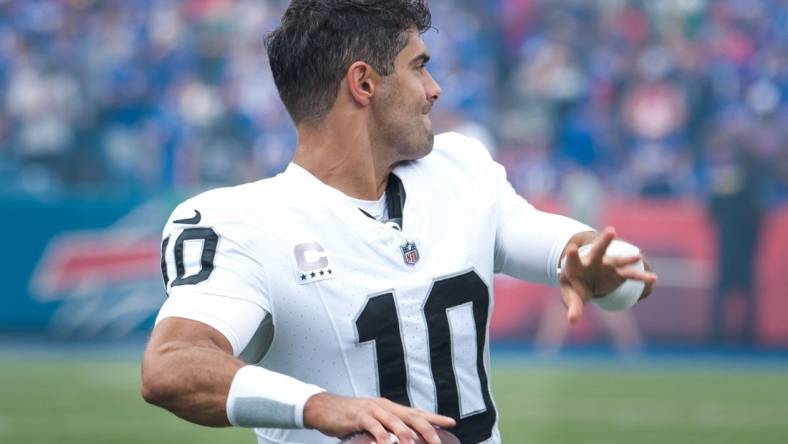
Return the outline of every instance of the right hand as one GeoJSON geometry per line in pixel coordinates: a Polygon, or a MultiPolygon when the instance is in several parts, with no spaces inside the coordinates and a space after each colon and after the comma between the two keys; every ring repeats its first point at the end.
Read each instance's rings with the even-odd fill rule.
{"type": "Polygon", "coordinates": [[[433,427],[449,428],[455,426],[455,419],[400,405],[384,398],[357,398],[345,397],[323,392],[311,397],[304,406],[303,421],[305,427],[315,429],[326,435],[341,438],[357,432],[365,431],[370,433],[378,444],[386,444],[390,443],[389,432],[396,434],[400,444],[414,444],[414,432],[420,434],[428,444],[440,444],[441,442],[433,427]]]}

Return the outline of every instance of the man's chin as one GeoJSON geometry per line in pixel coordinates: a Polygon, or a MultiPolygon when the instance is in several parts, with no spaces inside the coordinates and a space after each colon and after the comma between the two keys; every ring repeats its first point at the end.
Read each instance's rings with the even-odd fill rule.
{"type": "Polygon", "coordinates": [[[434,145],[434,135],[432,131],[429,132],[427,140],[420,150],[416,152],[413,160],[419,159],[424,157],[428,155],[432,152],[434,145]]]}
{"type": "Polygon", "coordinates": [[[420,159],[428,155],[432,152],[434,143],[434,135],[430,132],[428,139],[424,143],[420,144],[411,144],[409,149],[404,157],[403,161],[411,161],[420,159]]]}

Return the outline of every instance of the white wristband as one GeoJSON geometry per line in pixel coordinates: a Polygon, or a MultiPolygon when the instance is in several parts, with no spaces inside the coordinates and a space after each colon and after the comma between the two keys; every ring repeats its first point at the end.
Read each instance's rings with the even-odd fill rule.
{"type": "Polygon", "coordinates": [[[231,384],[226,406],[228,419],[233,426],[244,427],[289,428],[303,428],[303,410],[308,399],[314,395],[326,391],[320,387],[302,382],[296,379],[280,373],[270,371],[258,366],[248,365],[240,369],[236,374],[231,384]]]}

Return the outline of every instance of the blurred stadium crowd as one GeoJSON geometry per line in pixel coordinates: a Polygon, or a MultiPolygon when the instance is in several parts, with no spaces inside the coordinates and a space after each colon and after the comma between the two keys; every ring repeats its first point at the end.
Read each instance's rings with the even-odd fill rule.
{"type": "MultiPolygon", "coordinates": [[[[439,129],[461,129],[484,139],[505,165],[515,186],[527,196],[556,192],[565,173],[580,168],[595,173],[608,191],[631,195],[705,197],[719,189],[751,187],[769,207],[788,197],[788,0],[464,0],[432,1],[435,28],[425,36],[433,54],[431,69],[445,92],[433,118],[439,129]]],[[[275,174],[287,164],[294,146],[294,131],[271,81],[263,44],[265,33],[275,27],[286,0],[0,0],[0,189],[16,192],[50,194],[104,190],[150,193],[173,187],[195,187],[237,183],[275,174]]]]}

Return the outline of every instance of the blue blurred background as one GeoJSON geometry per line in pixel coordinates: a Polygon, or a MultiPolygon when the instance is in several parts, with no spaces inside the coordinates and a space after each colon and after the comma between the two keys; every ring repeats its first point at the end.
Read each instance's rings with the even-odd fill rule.
{"type": "MultiPolygon", "coordinates": [[[[575,165],[596,173],[609,192],[646,196],[684,196],[702,199],[713,193],[714,168],[744,157],[758,172],[758,188],[765,206],[775,206],[786,198],[787,152],[782,145],[787,129],[788,41],[786,3],[778,0],[736,1],[678,0],[647,2],[616,0],[592,1],[478,0],[432,2],[437,31],[426,34],[435,57],[432,69],[446,92],[435,116],[444,127],[475,126],[498,151],[521,190],[529,195],[556,191],[561,174],[575,165]]],[[[0,0],[0,84],[3,102],[0,111],[0,168],[4,192],[56,196],[104,193],[149,196],[175,188],[223,185],[269,176],[281,170],[293,152],[294,134],[271,80],[261,38],[276,25],[286,1],[153,0],[113,1],[18,1],[0,0]]]]}
{"type": "MultiPolygon", "coordinates": [[[[445,91],[433,117],[439,130],[457,130],[481,139],[505,167],[518,191],[541,207],[566,213],[597,226],[614,223],[621,235],[643,246],[663,278],[654,297],[628,315],[589,320],[574,330],[557,333],[551,290],[501,279],[493,337],[503,342],[605,344],[620,338],[625,344],[726,344],[788,348],[786,285],[788,222],[788,7],[781,0],[552,1],[518,0],[432,2],[435,29],[425,35],[433,56],[432,72],[445,91]]],[[[295,133],[274,88],[261,40],[276,24],[287,2],[230,0],[24,1],[2,0],[0,6],[0,229],[6,236],[0,271],[4,287],[0,332],[66,338],[123,337],[147,331],[163,296],[158,274],[158,234],[171,208],[180,200],[203,189],[269,177],[285,168],[295,147],[295,133]]]]}
{"type": "MultiPolygon", "coordinates": [[[[497,276],[492,332],[494,383],[506,442],[785,442],[788,352],[788,122],[788,0],[443,0],[431,2],[435,28],[424,35],[432,54],[431,70],[445,93],[432,113],[436,129],[458,131],[479,138],[505,167],[516,190],[542,209],[561,212],[598,227],[616,225],[619,235],[643,247],[661,277],[655,293],[630,311],[610,314],[589,308],[579,325],[568,328],[556,290],[497,276]]],[[[176,203],[205,189],[260,179],[283,171],[294,151],[295,131],[274,89],[262,38],[276,26],[287,2],[279,0],[0,0],[0,294],[0,441],[12,443],[250,442],[250,435],[216,434],[187,426],[142,403],[138,394],[139,356],[164,294],[159,265],[161,227],[176,203]]]]}

